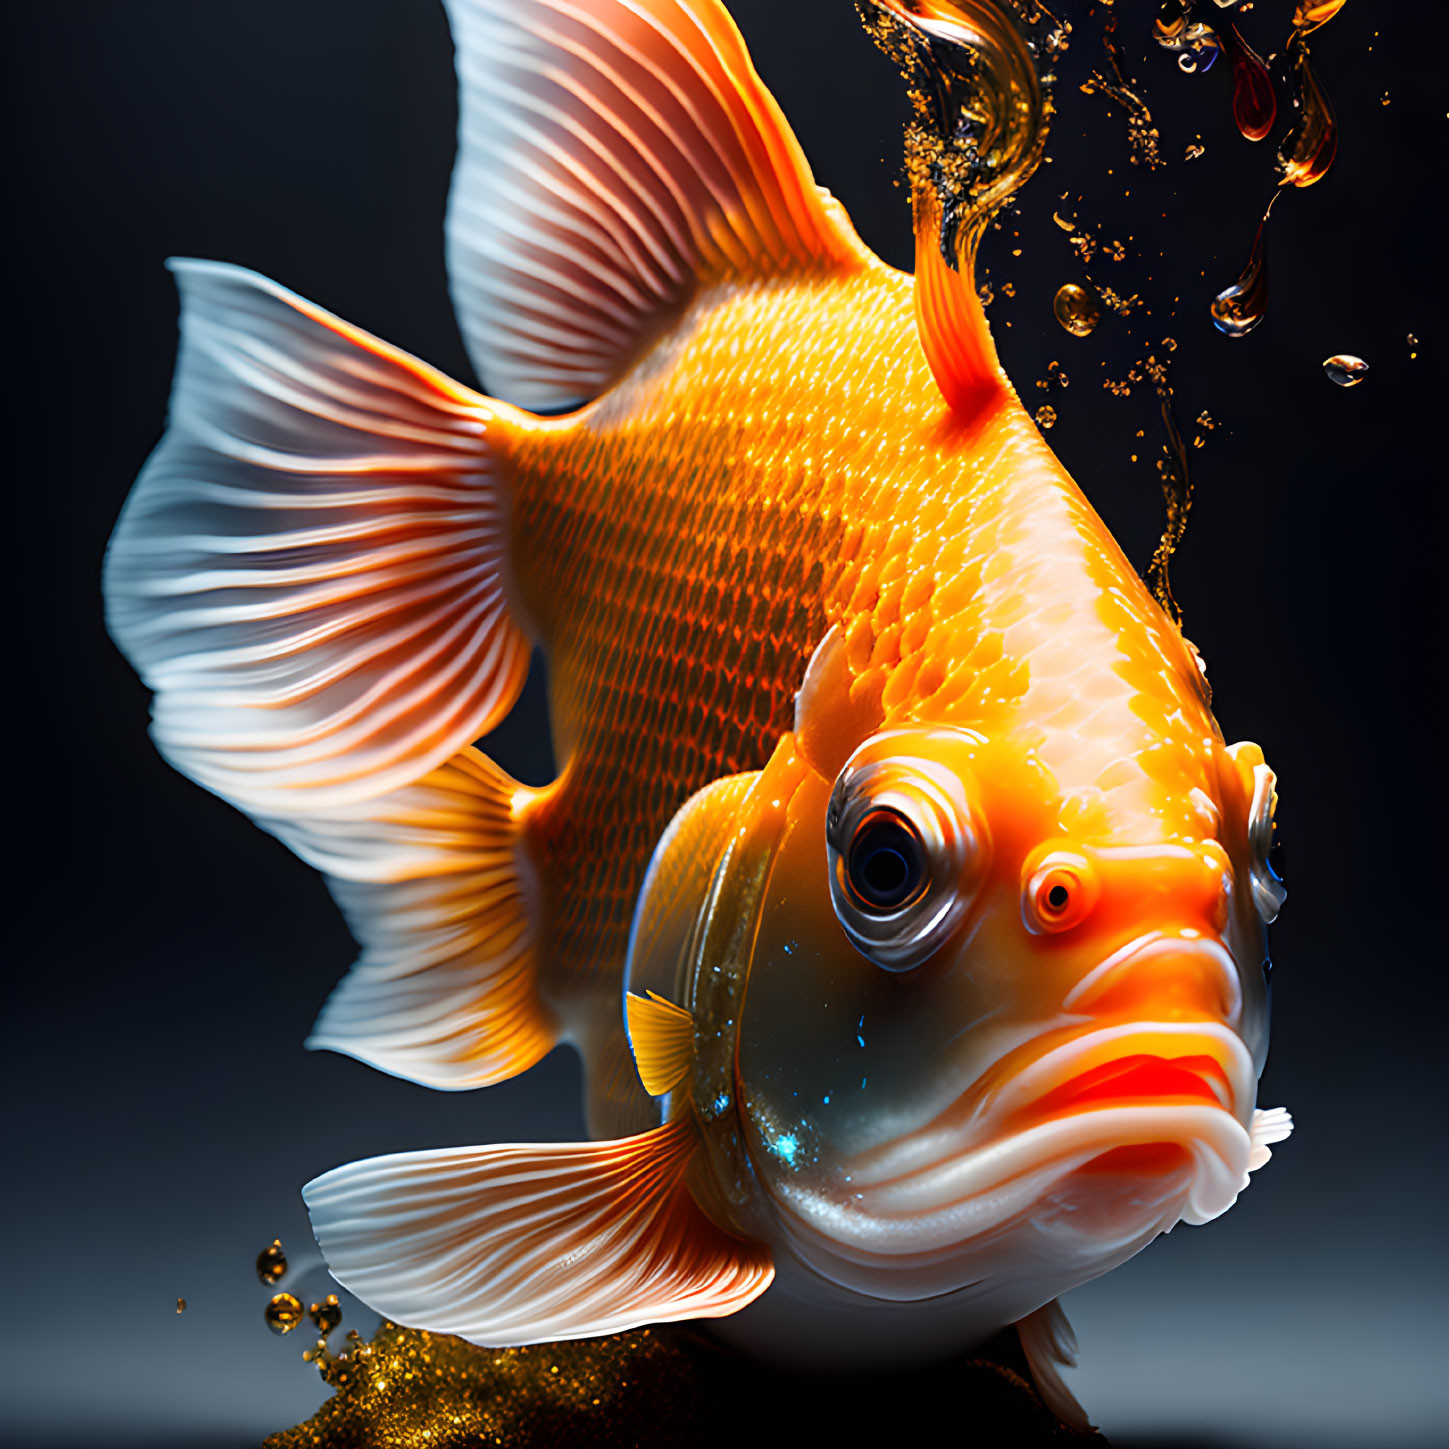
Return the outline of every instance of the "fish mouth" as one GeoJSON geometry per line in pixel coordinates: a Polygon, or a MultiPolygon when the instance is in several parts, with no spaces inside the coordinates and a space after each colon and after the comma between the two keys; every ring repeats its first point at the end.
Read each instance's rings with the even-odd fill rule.
{"type": "Polygon", "coordinates": [[[1000,1257],[1004,1240],[1031,1238],[1030,1254],[1085,1261],[1135,1248],[1176,1222],[1205,1223],[1228,1209],[1248,1181],[1251,1115],[1257,1080],[1249,1050],[1235,1031],[1218,1021],[1146,1021],[1096,1026],[1053,1041],[1026,1061],[1015,1051],[942,1113],[917,1129],[853,1157],[843,1169],[843,1190],[829,1195],[786,1192],[795,1243],[831,1276],[879,1296],[917,1296],[905,1283],[940,1286],[949,1261],[979,1269],[1000,1257]],[[900,1288],[881,1286],[886,1275],[905,1269],[900,1288]]]}

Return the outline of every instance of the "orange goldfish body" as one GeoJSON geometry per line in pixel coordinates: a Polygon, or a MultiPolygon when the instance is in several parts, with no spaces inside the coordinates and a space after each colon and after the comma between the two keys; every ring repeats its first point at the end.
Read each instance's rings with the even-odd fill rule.
{"type": "Polygon", "coordinates": [[[449,0],[461,90],[459,154],[448,218],[449,275],[466,339],[492,397],[477,394],[251,272],[182,261],[182,346],[167,431],[117,524],[105,575],[110,628],[156,695],[154,736],[166,756],[323,870],[363,950],[309,1040],[435,1088],[478,1088],[522,1072],[562,1041],[584,1053],[591,1142],[420,1151],[338,1167],[304,1191],[334,1276],[392,1320],[496,1346],[591,1336],[653,1322],[710,1317],[725,1337],[788,1360],[847,1365],[947,1356],[1015,1322],[1044,1392],[1065,1416],[1078,1413],[1057,1372],[1071,1345],[1055,1296],[1119,1263],[1178,1221],[1203,1222],[1225,1211],[1290,1123],[1254,1107],[1267,1033],[1264,933],[1284,894],[1268,861],[1276,783],[1255,745],[1224,746],[1199,662],[1040,437],[1001,371],[943,202],[917,176],[918,278],[875,260],[822,191],[716,0],[449,0]],[[473,745],[516,701],[533,641],[547,649],[559,779],[539,791],[518,785],[473,745]]]}

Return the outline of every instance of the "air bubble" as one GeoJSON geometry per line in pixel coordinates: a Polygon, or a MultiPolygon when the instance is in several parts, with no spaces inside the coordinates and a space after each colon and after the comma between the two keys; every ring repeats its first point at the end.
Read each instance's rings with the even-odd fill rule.
{"type": "Polygon", "coordinates": [[[1090,334],[1100,322],[1102,314],[1101,306],[1095,294],[1074,283],[1068,283],[1061,286],[1056,293],[1053,302],[1054,315],[1063,328],[1074,336],[1084,337],[1090,334]]]}
{"type": "Polygon", "coordinates": [[[1352,387],[1361,382],[1369,369],[1369,365],[1357,356],[1346,354],[1337,354],[1325,360],[1322,365],[1325,374],[1331,382],[1340,387],[1352,387]]]}

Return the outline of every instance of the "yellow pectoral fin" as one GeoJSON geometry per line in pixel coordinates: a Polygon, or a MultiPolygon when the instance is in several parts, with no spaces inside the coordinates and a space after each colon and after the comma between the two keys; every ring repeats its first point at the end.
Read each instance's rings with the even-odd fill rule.
{"type": "Polygon", "coordinates": [[[641,1081],[651,1096],[664,1096],[687,1078],[694,1054],[694,1023],[691,1013],[651,991],[644,996],[630,991],[626,997],[626,1018],[629,1037],[641,1081]]]}
{"type": "Polygon", "coordinates": [[[607,1335],[652,1323],[731,1315],[765,1291],[774,1274],[767,1248],[732,1237],[706,1218],[683,1181],[698,1142],[693,1120],[687,1117],[619,1141],[499,1146],[405,1153],[335,1168],[302,1189],[314,1230],[334,1277],[385,1317],[402,1324],[495,1347],[607,1335]]]}

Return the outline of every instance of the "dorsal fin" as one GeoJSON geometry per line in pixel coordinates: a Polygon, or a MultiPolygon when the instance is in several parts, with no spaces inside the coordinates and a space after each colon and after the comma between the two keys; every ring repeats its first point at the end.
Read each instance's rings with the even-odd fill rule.
{"type": "Polygon", "coordinates": [[[754,71],[741,37],[718,0],[446,0],[454,37],[460,92],[459,147],[446,222],[451,290],[469,352],[490,393],[541,412],[573,407],[604,390],[703,280],[849,265],[867,255],[836,207],[828,208],[778,107],[754,71]]]}
{"type": "Polygon", "coordinates": [[[649,990],[644,996],[630,991],[626,996],[626,1017],[630,1042],[642,1085],[651,1096],[664,1096],[686,1079],[693,1057],[694,1022],[691,1013],[649,990]]]}
{"type": "Polygon", "coordinates": [[[980,298],[974,288],[971,265],[953,267],[948,265],[941,251],[939,210],[917,203],[915,308],[920,340],[931,372],[948,406],[960,415],[974,415],[987,401],[1009,390],[1010,385],[1001,366],[980,298]]]}
{"type": "Polygon", "coordinates": [[[1043,156],[1051,113],[1048,91],[1052,76],[1038,73],[1036,56],[1064,42],[1065,33],[1046,9],[957,4],[939,0],[870,0],[861,10],[874,41],[902,67],[917,118],[907,131],[906,164],[916,222],[916,312],[922,348],[944,398],[954,413],[968,417],[1010,392],[975,288],[974,265],[979,241],[994,215],[1035,170],[1043,156]]]}

